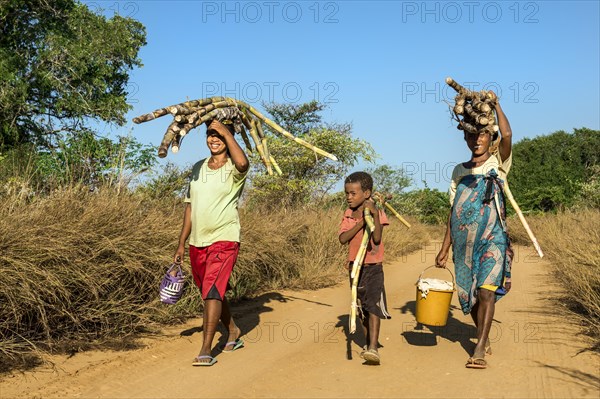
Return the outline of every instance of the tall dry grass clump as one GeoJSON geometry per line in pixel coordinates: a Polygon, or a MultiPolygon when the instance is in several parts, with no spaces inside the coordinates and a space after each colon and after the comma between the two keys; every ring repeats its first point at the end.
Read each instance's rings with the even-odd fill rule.
{"type": "MultiPolygon", "coordinates": [[[[158,287],[176,249],[183,213],[183,205],[180,200],[158,200],[126,192],[118,195],[109,188],[91,194],[86,188],[72,187],[57,191],[47,197],[23,196],[17,192],[0,196],[0,369],[7,369],[40,352],[57,351],[75,351],[122,342],[163,323],[175,323],[200,314],[201,298],[189,275],[189,260],[185,260],[184,268],[188,275],[188,286],[181,300],[174,306],[164,305],[158,301],[158,287]]],[[[337,233],[342,214],[342,210],[306,209],[286,210],[282,209],[263,214],[241,210],[242,236],[240,257],[232,278],[231,299],[255,296],[270,290],[286,288],[313,289],[330,285],[343,279],[345,274],[343,266],[347,248],[339,244],[337,233]]],[[[388,260],[423,246],[428,235],[417,225],[410,230],[393,221],[385,233],[388,260]]]]}
{"type": "Polygon", "coordinates": [[[173,214],[132,195],[117,196],[110,191],[91,194],[86,190],[74,187],[28,203],[15,196],[3,197],[0,201],[0,360],[6,360],[28,352],[22,349],[51,350],[55,348],[80,347],[95,341],[111,338],[121,338],[146,329],[152,317],[166,311],[156,300],[157,286],[161,272],[168,260],[165,256],[172,248],[176,238],[176,228],[170,224],[173,214]]]}
{"type": "MultiPolygon", "coordinates": [[[[585,209],[576,211],[567,211],[557,214],[548,214],[527,218],[546,256],[553,263],[553,274],[565,290],[565,294],[560,303],[566,305],[567,309],[578,317],[580,321],[595,340],[595,349],[600,351],[600,209],[585,209]]],[[[516,242],[527,243],[529,240],[524,230],[515,219],[512,232],[516,242]]]]}

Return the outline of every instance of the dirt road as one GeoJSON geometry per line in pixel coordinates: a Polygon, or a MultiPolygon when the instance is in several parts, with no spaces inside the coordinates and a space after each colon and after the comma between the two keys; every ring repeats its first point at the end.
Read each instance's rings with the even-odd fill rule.
{"type": "MultiPolygon", "coordinates": [[[[513,288],[510,294],[499,302],[491,335],[494,355],[488,357],[489,368],[485,370],[465,369],[464,364],[473,346],[474,329],[469,317],[462,315],[455,295],[451,315],[447,327],[432,329],[417,326],[414,318],[415,290],[414,283],[422,270],[433,262],[438,247],[433,244],[422,250],[385,267],[389,310],[394,318],[382,322],[381,345],[382,366],[365,366],[359,357],[361,336],[347,336],[350,291],[346,284],[316,291],[270,293],[235,307],[234,313],[245,333],[246,347],[233,353],[219,353],[214,367],[191,367],[191,361],[199,349],[201,340],[201,319],[193,320],[186,325],[165,331],[164,336],[146,341],[146,349],[127,352],[88,352],[69,357],[54,357],[55,368],[44,367],[24,374],[18,373],[0,380],[0,397],[73,398],[324,397],[472,397],[547,398],[600,397],[600,360],[598,355],[581,351],[586,345],[575,326],[564,316],[557,315],[550,299],[557,294],[548,274],[549,264],[536,258],[532,250],[518,246],[513,271],[513,288]]],[[[440,277],[448,272],[436,270],[440,277]]]]}

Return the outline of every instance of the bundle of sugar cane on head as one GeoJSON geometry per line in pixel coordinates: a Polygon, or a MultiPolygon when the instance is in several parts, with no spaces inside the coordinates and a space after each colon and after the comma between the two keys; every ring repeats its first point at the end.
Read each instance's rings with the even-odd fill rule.
{"type": "Polygon", "coordinates": [[[170,146],[172,153],[177,153],[186,134],[193,129],[205,123],[209,123],[215,119],[224,124],[233,125],[235,132],[240,134],[244,142],[248,152],[257,151],[269,174],[273,175],[273,168],[281,176],[281,171],[275,160],[268,150],[267,137],[264,133],[263,124],[267,125],[275,132],[299,144],[304,146],[318,154],[337,161],[335,156],[293,135],[262,114],[253,107],[242,101],[227,97],[212,97],[188,101],[178,104],[158,109],[150,113],[139,116],[132,120],[137,124],[147,122],[166,115],[172,115],[173,122],[169,125],[158,150],[158,156],[162,158],[166,157],[170,146]],[[253,149],[251,140],[255,144],[253,149]]]}
{"type": "MultiPolygon", "coordinates": [[[[446,83],[454,89],[457,93],[452,111],[454,118],[458,123],[457,128],[471,134],[477,134],[484,131],[488,131],[493,136],[499,129],[494,112],[497,99],[496,94],[492,91],[472,91],[462,86],[451,78],[447,76],[446,83]]],[[[498,147],[499,139],[492,144],[492,153],[498,147]]]]}

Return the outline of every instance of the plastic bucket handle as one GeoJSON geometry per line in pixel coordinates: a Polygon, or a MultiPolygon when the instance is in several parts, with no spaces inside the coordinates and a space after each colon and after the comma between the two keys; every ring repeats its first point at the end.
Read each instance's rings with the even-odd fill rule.
{"type": "MultiPolygon", "coordinates": [[[[453,289],[453,291],[456,291],[456,283],[454,275],[448,268],[442,268],[448,271],[452,277],[453,289]]],[[[434,268],[441,269],[434,265],[426,268],[422,271],[419,277],[419,280],[422,280],[423,275],[427,270],[436,267],[434,268]]]]}

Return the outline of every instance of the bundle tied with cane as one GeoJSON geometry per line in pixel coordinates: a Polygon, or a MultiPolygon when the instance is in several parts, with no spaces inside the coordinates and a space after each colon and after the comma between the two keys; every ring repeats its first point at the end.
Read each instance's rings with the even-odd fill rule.
{"type": "MultiPolygon", "coordinates": [[[[478,92],[469,90],[458,83],[448,76],[445,81],[450,86],[457,92],[454,105],[451,109],[452,116],[458,123],[457,128],[464,131],[468,134],[479,134],[485,132],[489,132],[491,137],[495,137],[490,146],[490,151],[493,155],[498,152],[501,138],[498,133],[499,129],[496,121],[495,110],[497,99],[496,94],[492,91],[483,90],[478,92]]],[[[540,257],[544,256],[541,248],[526,220],[510,189],[507,181],[505,181],[503,186],[504,194],[511,204],[540,257]]]]}

